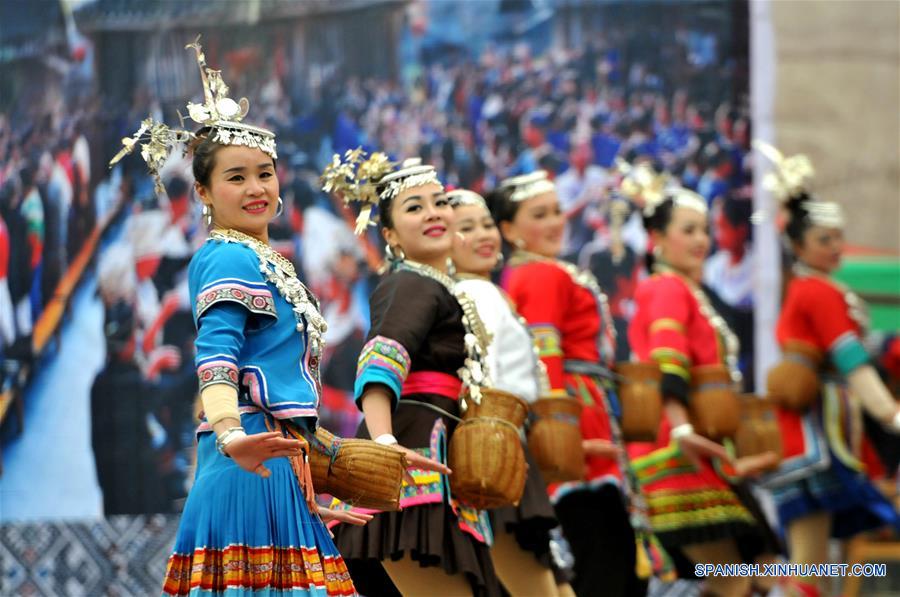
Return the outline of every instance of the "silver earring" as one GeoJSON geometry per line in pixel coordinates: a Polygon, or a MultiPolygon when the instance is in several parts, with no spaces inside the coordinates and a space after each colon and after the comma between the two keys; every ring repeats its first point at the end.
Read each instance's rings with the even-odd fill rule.
{"type": "Polygon", "coordinates": [[[213,219],[213,211],[211,206],[205,203],[202,208],[202,215],[205,223],[207,227],[211,227],[213,219]]]}
{"type": "Polygon", "coordinates": [[[284,203],[281,197],[278,197],[278,207],[276,211],[275,217],[277,217],[281,216],[284,210],[284,203]]]}
{"type": "Polygon", "coordinates": [[[451,278],[456,276],[456,267],[451,257],[446,258],[447,273],[451,278]]]}
{"type": "Polygon", "coordinates": [[[652,252],[653,256],[659,260],[662,256],[662,250],[661,246],[657,245],[653,247],[652,252]]]}
{"type": "Polygon", "coordinates": [[[525,242],[523,239],[519,238],[512,242],[519,249],[524,249],[525,247],[525,242]]]}
{"type": "Polygon", "coordinates": [[[385,252],[387,256],[389,261],[404,261],[406,258],[405,253],[399,245],[395,248],[390,245],[386,245],[385,252]]]}
{"type": "Polygon", "coordinates": [[[505,259],[504,255],[501,250],[497,252],[496,258],[496,262],[494,266],[494,271],[498,271],[502,269],[504,265],[505,259]]]}

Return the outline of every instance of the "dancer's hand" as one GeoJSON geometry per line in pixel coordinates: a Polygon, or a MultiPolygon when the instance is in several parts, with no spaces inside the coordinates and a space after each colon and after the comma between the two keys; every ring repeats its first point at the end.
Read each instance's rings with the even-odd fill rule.
{"type": "Polygon", "coordinates": [[[724,446],[714,441],[695,433],[691,433],[677,439],[679,446],[684,457],[688,459],[695,468],[699,470],[702,466],[704,460],[718,459],[731,464],[731,460],[724,446]]]}
{"type": "Polygon", "coordinates": [[[736,473],[742,477],[755,477],[772,469],[779,463],[779,457],[775,452],[767,451],[760,454],[739,458],[734,461],[734,468],[736,473]]]}
{"type": "Polygon", "coordinates": [[[278,457],[289,457],[301,454],[302,450],[302,443],[295,439],[284,438],[280,432],[267,432],[244,436],[233,440],[224,448],[225,452],[243,469],[266,478],[271,474],[268,468],[263,464],[265,460],[278,457]]]}
{"type": "MultiPolygon", "coordinates": [[[[389,441],[396,442],[391,433],[391,416],[392,402],[390,392],[381,384],[376,383],[367,385],[361,400],[362,409],[364,413],[366,425],[370,435],[376,441],[381,437],[386,437],[389,441]]],[[[408,467],[438,472],[447,475],[452,474],[448,466],[395,443],[384,443],[404,454],[406,458],[408,467]]],[[[414,484],[414,480],[409,472],[405,470],[404,477],[409,484],[414,484]]]]}
{"type": "Polygon", "coordinates": [[[323,506],[319,506],[318,511],[320,518],[326,523],[333,520],[340,522],[361,526],[372,520],[373,515],[347,510],[334,510],[323,506]]]}
{"type": "MultiPolygon", "coordinates": [[[[408,468],[417,468],[425,470],[434,471],[442,474],[449,475],[452,473],[451,469],[438,461],[425,456],[408,448],[402,447],[398,443],[390,446],[405,455],[408,468]]],[[[410,472],[407,470],[404,471],[404,478],[408,484],[415,485],[415,481],[410,472]]]]}
{"type": "Polygon", "coordinates": [[[620,456],[622,452],[621,448],[611,441],[603,439],[583,439],[582,444],[586,456],[591,456],[610,459],[614,459],[620,456]]]}

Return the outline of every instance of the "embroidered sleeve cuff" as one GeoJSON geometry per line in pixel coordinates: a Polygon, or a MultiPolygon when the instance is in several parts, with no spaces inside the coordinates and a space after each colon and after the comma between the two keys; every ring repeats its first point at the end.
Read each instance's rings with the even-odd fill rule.
{"type": "Polygon", "coordinates": [[[869,355],[855,333],[851,332],[844,333],[834,342],[830,348],[831,358],[839,372],[844,376],[857,368],[870,362],[869,355]]]}
{"type": "Polygon", "coordinates": [[[252,313],[278,318],[273,296],[266,283],[250,282],[234,278],[219,279],[207,285],[201,289],[196,298],[196,316],[198,320],[212,306],[221,302],[234,302],[243,306],[252,313]]]}
{"type": "Polygon", "coordinates": [[[688,370],[680,365],[672,363],[660,363],[660,370],[664,373],[679,377],[686,382],[690,382],[690,374],[688,370]]]}
{"type": "Polygon", "coordinates": [[[671,331],[683,336],[686,335],[685,326],[680,322],[671,318],[660,318],[651,323],[649,328],[649,332],[651,335],[663,331],[671,331]]]}
{"type": "Polygon", "coordinates": [[[560,335],[559,331],[553,326],[545,324],[537,324],[529,326],[539,352],[539,356],[543,358],[552,357],[563,357],[563,352],[561,346],[560,335]]]}
{"type": "Polygon", "coordinates": [[[238,388],[238,367],[236,362],[231,357],[224,355],[216,355],[198,361],[197,368],[201,392],[209,386],[220,384],[224,384],[233,387],[236,392],[238,388]]]}
{"type": "Polygon", "coordinates": [[[392,339],[381,336],[376,336],[366,343],[361,352],[358,363],[356,380],[354,386],[354,395],[358,405],[367,384],[378,383],[385,385],[392,391],[395,406],[399,400],[403,384],[408,375],[410,366],[410,357],[403,345],[392,339]]]}
{"type": "Polygon", "coordinates": [[[650,351],[650,357],[655,360],[661,363],[671,363],[680,365],[686,368],[690,367],[690,358],[683,352],[674,348],[664,346],[660,346],[650,351]]]}

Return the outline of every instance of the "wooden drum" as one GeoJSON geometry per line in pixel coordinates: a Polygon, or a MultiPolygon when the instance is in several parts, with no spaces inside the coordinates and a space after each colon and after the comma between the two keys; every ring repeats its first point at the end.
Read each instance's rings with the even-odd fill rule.
{"type": "Polygon", "coordinates": [[[785,344],[782,361],[770,369],[767,378],[767,393],[781,405],[792,410],[803,411],[807,409],[814,403],[818,396],[820,388],[819,369],[822,364],[824,356],[822,352],[810,344],[798,341],[790,341],[785,344]]]}
{"type": "Polygon", "coordinates": [[[620,377],[618,391],[622,413],[621,426],[624,440],[631,441],[655,442],[661,420],[663,404],[660,388],[662,373],[657,362],[621,362],[616,365],[616,370],[620,377]]]}
{"type": "Polygon", "coordinates": [[[583,405],[575,399],[567,397],[541,398],[530,406],[535,419],[529,430],[528,439],[529,448],[546,482],[551,483],[583,480],[585,476],[585,458],[580,427],[580,417],[583,405]]]}
{"type": "Polygon", "coordinates": [[[309,461],[314,486],[316,493],[327,493],[353,506],[384,511],[396,511],[400,509],[400,495],[404,472],[408,465],[405,456],[394,448],[378,444],[371,440],[337,437],[320,427],[311,442],[309,461]]]}
{"type": "Polygon", "coordinates": [[[782,456],[782,445],[781,434],[776,411],[777,405],[775,401],[769,398],[763,398],[748,393],[740,397],[741,407],[741,420],[734,438],[736,455],[739,458],[761,455],[767,452],[771,452],[777,455],[779,460],[773,464],[771,468],[777,468],[782,456]]]}
{"type": "Polygon", "coordinates": [[[740,421],[740,402],[728,369],[725,365],[703,365],[691,368],[691,394],[689,402],[689,410],[691,422],[696,432],[716,441],[733,436],[737,431],[740,421]]]}

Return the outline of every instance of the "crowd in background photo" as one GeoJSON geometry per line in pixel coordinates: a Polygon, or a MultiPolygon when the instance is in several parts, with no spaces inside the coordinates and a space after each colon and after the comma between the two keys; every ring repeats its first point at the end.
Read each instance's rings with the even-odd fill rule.
{"type": "MultiPolygon", "coordinates": [[[[288,94],[291,67],[251,73],[261,84],[244,90],[240,77],[231,84],[248,94],[259,122],[279,135],[278,172],[286,208],[271,230],[272,245],[294,262],[302,278],[321,299],[329,328],[323,380],[325,424],[339,433],[352,430],[359,416],[351,399],[353,374],[368,322],[368,300],[381,258],[381,240],[373,233],[361,242],[352,233],[352,213],[319,189],[318,175],[330,156],[357,147],[378,148],[397,158],[419,154],[449,186],[485,192],[507,177],[544,168],[555,181],[567,217],[566,258],[593,271],[607,290],[618,330],[618,357],[628,358],[626,328],[648,241],[640,221],[640,204],[612,219],[609,207],[619,175],[617,160],[648,161],[704,196],[713,209],[717,252],[710,261],[706,282],[728,305],[747,351],[741,365],[751,367],[750,225],[749,117],[743,64],[721,38],[701,28],[665,28],[659,21],[605,29],[577,49],[549,48],[538,54],[522,41],[492,42],[477,54],[460,47],[427,52],[407,82],[328,70],[302,98],[288,94]]],[[[176,510],[187,489],[193,445],[192,324],[186,287],[187,261],[206,236],[186,159],[172,159],[163,172],[164,193],[157,193],[137,156],[127,158],[111,173],[101,166],[148,112],[163,120],[165,105],[145,85],[135,89],[129,106],[111,104],[88,86],[73,102],[61,101],[55,111],[34,115],[26,104],[1,117],[2,213],[8,253],[0,253],[0,269],[16,317],[0,321],[6,372],[29,359],[30,331],[66,266],[102,213],[121,196],[124,210],[114,229],[116,240],[104,246],[98,259],[98,293],[105,307],[106,365],[93,385],[93,416],[120,423],[121,433],[94,436],[95,457],[107,513],[176,510]],[[111,398],[113,387],[130,388],[137,398],[124,403],[111,398]],[[27,113],[29,127],[16,126],[27,113]]]]}
{"type": "Polygon", "coordinates": [[[498,0],[452,11],[442,2],[248,2],[233,10],[212,2],[61,0],[48,19],[45,56],[10,53],[8,41],[41,21],[31,6],[13,35],[0,33],[0,67],[9,68],[0,102],[0,468],[17,514],[0,516],[0,547],[14,554],[10,585],[38,595],[48,548],[31,549],[32,535],[62,546],[50,583],[98,587],[110,576],[109,594],[156,590],[164,569],[166,594],[185,594],[200,581],[241,590],[252,574],[334,594],[399,594],[403,587],[470,587],[473,594],[528,594],[536,577],[559,594],[767,594],[772,589],[822,596],[848,583],[806,578],[699,578],[694,563],[832,561],[838,542],[864,531],[886,538],[900,523],[896,502],[900,423],[900,341],[891,331],[870,333],[860,298],[832,277],[844,247],[841,207],[812,194],[812,168],[790,189],[753,179],[760,155],[780,174],[788,161],[761,149],[751,121],[749,12],[746,2],[640,3],[569,0],[498,0]],[[504,374],[528,386],[521,402],[529,414],[512,443],[523,448],[525,488],[513,505],[469,507],[449,485],[450,445],[479,389],[520,392],[499,382],[502,356],[526,372],[504,374]],[[399,508],[368,507],[312,487],[311,450],[334,466],[346,437],[405,454],[399,508]],[[810,405],[788,408],[769,382],[758,388],[755,298],[767,303],[756,260],[778,255],[782,274],[776,330],[783,386],[810,384],[810,405]],[[223,146],[236,164],[265,153],[254,187],[265,206],[230,219],[229,193],[210,177],[223,146]],[[68,482],[41,472],[66,468],[79,482],[73,511],[121,530],[121,545],[97,524],[72,540],[53,527],[57,499],[27,499],[68,482]],[[413,228],[396,227],[400,194],[418,188],[423,213],[402,213],[408,223],[446,216],[453,252],[430,263],[427,242],[391,242],[413,228]],[[569,425],[579,471],[550,480],[531,435],[541,417],[569,425]],[[735,428],[778,445],[747,447],[747,438],[706,425],[696,395],[727,393],[735,428]],[[229,84],[215,96],[250,100],[248,116],[197,119],[185,99],[217,115],[207,63],[229,84]],[[623,404],[651,386],[661,399],[649,431],[626,430],[623,404]],[[262,441],[282,442],[250,469],[227,441],[262,441]],[[293,577],[279,577],[281,556],[233,554],[254,541],[292,558],[293,577]],[[134,132],[154,122],[192,131],[161,140],[134,132]],[[537,401],[567,398],[575,410],[541,414],[537,401]],[[365,183],[357,168],[359,155],[385,167],[365,183]],[[353,39],[381,42],[368,62],[357,47],[339,48],[353,39]],[[754,230],[780,244],[756,252],[754,230]],[[636,379],[628,365],[645,366],[659,377],[636,379]],[[472,257],[488,234],[497,241],[480,258],[472,257]],[[230,508],[231,500],[249,500],[266,508],[230,508]],[[418,393],[440,397],[410,409],[418,393]],[[54,457],[62,464],[48,469],[29,466],[54,457]],[[376,211],[370,226],[359,225],[368,206],[376,211]],[[781,200],[779,215],[758,207],[781,200]],[[505,324],[487,333],[491,313],[505,324]],[[441,566],[446,574],[418,584],[441,566]]]}

